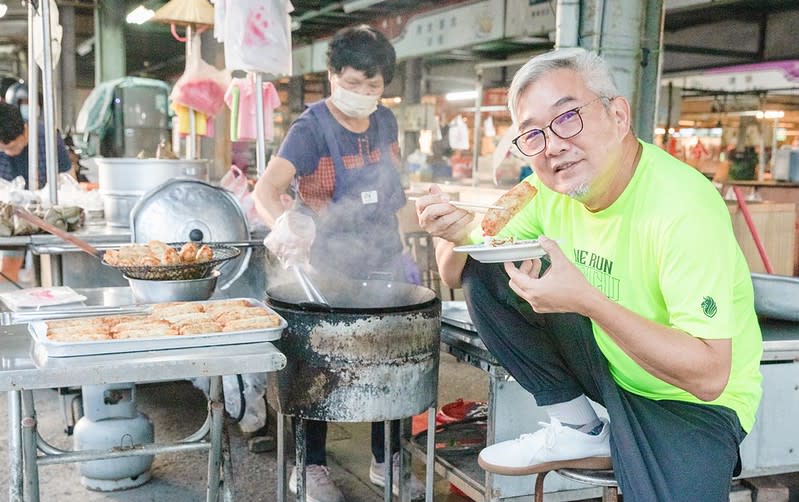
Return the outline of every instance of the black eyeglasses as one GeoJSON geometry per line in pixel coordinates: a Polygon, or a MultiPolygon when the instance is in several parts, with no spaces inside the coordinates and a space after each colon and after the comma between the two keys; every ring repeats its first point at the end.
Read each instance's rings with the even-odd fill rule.
{"type": "Polygon", "coordinates": [[[566,111],[560,114],[553,119],[548,126],[542,129],[531,129],[524,132],[511,141],[519,150],[524,155],[530,157],[537,155],[546,149],[546,138],[545,129],[549,128],[552,133],[562,139],[569,139],[579,134],[583,128],[583,121],[580,114],[580,110],[599,100],[611,98],[600,96],[589,102],[575,108],[566,111]]]}

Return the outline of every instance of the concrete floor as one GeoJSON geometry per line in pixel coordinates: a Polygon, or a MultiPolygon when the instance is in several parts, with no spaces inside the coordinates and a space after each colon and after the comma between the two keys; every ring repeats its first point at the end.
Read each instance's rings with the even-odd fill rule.
{"type": "MultiPolygon", "coordinates": [[[[41,501],[76,502],[123,501],[130,502],[184,502],[205,500],[207,456],[201,452],[156,455],[151,472],[153,477],[148,483],[130,490],[108,493],[89,491],[81,485],[78,464],[49,465],[39,467],[41,501]]],[[[137,386],[138,409],[148,415],[154,424],[156,441],[171,441],[183,438],[198,429],[205,417],[206,404],[203,394],[187,380],[137,386]]],[[[369,502],[382,500],[382,489],[371,484],[368,479],[370,457],[369,442],[369,424],[331,423],[328,435],[328,460],[332,476],[345,495],[348,502],[369,502]]],[[[275,501],[277,464],[275,452],[251,453],[237,427],[228,421],[234,470],[234,500],[250,502],[275,501]]],[[[487,379],[480,370],[457,362],[450,356],[443,353],[441,367],[441,402],[446,403],[459,398],[485,400],[487,393],[487,379]]],[[[64,433],[65,424],[58,395],[54,389],[34,392],[40,434],[53,445],[60,448],[71,448],[71,438],[64,433]]],[[[449,502],[466,502],[470,499],[451,493],[449,483],[437,477],[434,500],[449,502]]],[[[0,469],[0,499],[5,499],[8,483],[8,471],[0,469]]],[[[424,480],[424,465],[417,461],[412,465],[419,478],[424,480]]],[[[7,416],[7,399],[0,399],[0,416],[7,416]]],[[[7,422],[0,419],[0,437],[7,438],[7,422]]],[[[7,441],[0,441],[0,458],[7,458],[7,441]]]]}

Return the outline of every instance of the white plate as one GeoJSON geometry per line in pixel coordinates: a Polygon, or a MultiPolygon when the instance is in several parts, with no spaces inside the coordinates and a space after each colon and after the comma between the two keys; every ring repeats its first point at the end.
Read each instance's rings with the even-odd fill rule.
{"type": "Polygon", "coordinates": [[[72,288],[65,286],[59,287],[38,287],[0,293],[0,298],[12,311],[16,311],[20,309],[26,309],[68,304],[86,301],[86,297],[75,292],[72,288]]]}
{"type": "Polygon", "coordinates": [[[453,251],[467,253],[473,258],[484,263],[499,263],[513,261],[518,261],[543,257],[546,253],[540,245],[537,240],[523,240],[513,244],[495,247],[486,246],[485,244],[475,244],[455,247],[453,251]]]}

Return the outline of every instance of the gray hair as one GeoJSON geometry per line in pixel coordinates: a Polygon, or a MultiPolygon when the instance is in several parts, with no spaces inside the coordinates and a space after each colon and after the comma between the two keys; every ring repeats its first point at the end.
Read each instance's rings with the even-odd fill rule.
{"type": "Polygon", "coordinates": [[[588,51],[582,48],[565,48],[550,51],[534,57],[524,64],[515,74],[508,92],[508,106],[513,122],[516,123],[516,111],[521,94],[532,84],[552,71],[563,69],[572,70],[582,77],[588,89],[601,97],[612,98],[620,94],[606,63],[597,53],[588,51]]]}

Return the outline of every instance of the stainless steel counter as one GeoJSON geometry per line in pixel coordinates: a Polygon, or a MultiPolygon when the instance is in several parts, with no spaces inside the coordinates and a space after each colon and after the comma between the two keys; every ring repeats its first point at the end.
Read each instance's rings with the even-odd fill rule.
{"type": "MultiPolygon", "coordinates": [[[[102,243],[114,244],[130,242],[130,231],[126,228],[119,228],[109,227],[104,224],[88,224],[78,231],[73,232],[74,235],[92,244],[104,244],[102,243]]],[[[0,237],[0,249],[34,246],[67,245],[59,238],[47,233],[35,234],[22,236],[0,237]]],[[[35,247],[34,252],[39,252],[35,247]]]]}
{"type": "MultiPolygon", "coordinates": [[[[202,347],[61,358],[48,358],[38,352],[25,324],[0,326],[0,390],[9,393],[9,501],[38,501],[38,464],[74,462],[127,456],[202,449],[209,452],[207,501],[216,501],[219,489],[230,490],[230,465],[223,461],[223,412],[221,376],[242,373],[270,372],[282,369],[286,363],[286,357],[269,342],[209,347],[202,347]],[[199,376],[212,376],[208,418],[202,428],[185,440],[166,444],[139,445],[121,452],[119,448],[110,450],[70,451],[57,450],[38,437],[32,390],[56,387],[177,380],[199,376]]],[[[97,305],[113,306],[133,303],[129,288],[95,288],[79,291],[97,305]]]]}

